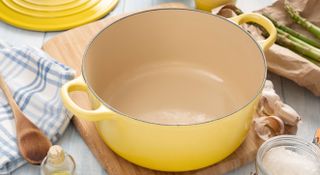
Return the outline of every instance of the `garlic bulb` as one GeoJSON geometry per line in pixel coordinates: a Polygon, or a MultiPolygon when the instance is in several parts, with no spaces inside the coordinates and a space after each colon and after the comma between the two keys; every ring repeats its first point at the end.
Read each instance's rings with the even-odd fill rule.
{"type": "Polygon", "coordinates": [[[258,117],[254,119],[254,124],[255,130],[257,134],[261,139],[265,140],[271,137],[285,133],[286,129],[285,124],[292,127],[296,127],[301,119],[299,115],[293,108],[288,105],[283,103],[280,98],[276,93],[274,89],[271,81],[267,80],[257,107],[256,114],[257,112],[258,117]]]}
{"type": "Polygon", "coordinates": [[[257,113],[259,116],[263,116],[267,115],[268,116],[272,115],[280,117],[285,123],[292,126],[296,126],[301,119],[300,115],[291,107],[288,105],[283,103],[280,98],[276,93],[273,88],[273,85],[271,81],[267,80],[264,88],[262,94],[259,104],[258,103],[257,113]]]}

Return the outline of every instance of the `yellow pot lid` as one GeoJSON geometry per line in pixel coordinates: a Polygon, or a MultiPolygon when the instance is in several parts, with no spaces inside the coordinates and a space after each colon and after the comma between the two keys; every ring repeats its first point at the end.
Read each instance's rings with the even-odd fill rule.
{"type": "Polygon", "coordinates": [[[0,0],[0,19],[12,25],[25,29],[39,31],[51,31],[66,30],[98,19],[102,17],[112,10],[115,6],[119,0],[0,0]]]}

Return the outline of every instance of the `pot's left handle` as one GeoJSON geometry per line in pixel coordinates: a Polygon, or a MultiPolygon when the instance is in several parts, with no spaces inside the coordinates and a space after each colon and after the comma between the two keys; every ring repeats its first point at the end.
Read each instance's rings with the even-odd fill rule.
{"type": "Polygon", "coordinates": [[[68,82],[62,86],[61,91],[61,96],[65,107],[78,117],[89,121],[97,121],[106,119],[111,117],[114,113],[108,109],[98,101],[94,102],[99,105],[97,105],[96,109],[90,110],[84,109],[77,105],[71,98],[69,94],[70,93],[74,91],[82,91],[88,93],[88,87],[85,83],[82,77],[81,76],[68,82]]]}
{"type": "Polygon", "coordinates": [[[277,35],[277,31],[275,27],[271,21],[265,17],[259,14],[255,13],[247,13],[245,14],[241,14],[241,15],[230,18],[233,21],[239,25],[245,23],[249,22],[253,22],[258,24],[265,28],[265,29],[269,34],[268,38],[267,38],[264,40],[260,41],[261,46],[265,52],[276,40],[277,35]]]}

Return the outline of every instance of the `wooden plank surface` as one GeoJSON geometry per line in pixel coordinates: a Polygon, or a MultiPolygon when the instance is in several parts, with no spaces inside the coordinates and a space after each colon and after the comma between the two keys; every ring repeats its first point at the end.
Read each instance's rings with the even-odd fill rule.
{"type": "MultiPolygon", "coordinates": [[[[280,77],[271,73],[269,73],[267,78],[272,80],[277,92],[286,102],[294,107],[303,117],[303,123],[299,126],[298,135],[299,136],[310,140],[313,136],[315,129],[320,126],[320,119],[319,115],[320,111],[320,98],[315,97],[305,89],[300,87],[289,80],[280,77]]],[[[100,165],[80,136],[72,124],[71,124],[64,135],[60,140],[58,144],[62,145],[66,151],[73,155],[77,163],[77,175],[105,175],[107,174],[100,165]]],[[[51,32],[47,33],[39,32],[34,32],[18,29],[2,22],[0,22],[0,39],[9,41],[13,44],[26,44],[40,48],[45,41],[60,33],[61,32],[51,32]]],[[[146,7],[145,3],[156,5],[165,2],[171,2],[171,0],[151,0],[147,1],[143,0],[120,0],[119,4],[112,13],[106,16],[106,18],[127,12],[129,11],[138,10],[146,7]]],[[[237,5],[246,12],[256,10],[272,3],[275,0],[237,0],[237,5]]],[[[28,164],[12,173],[14,175],[40,175],[39,168],[40,167],[29,165],[28,164]]],[[[226,174],[229,175],[248,175],[255,170],[254,162],[226,174]]],[[[173,0],[177,2],[182,2],[192,7],[193,2],[192,0],[173,0]]]]}
{"type": "MultiPolygon", "coordinates": [[[[85,49],[94,36],[106,26],[123,15],[112,17],[83,26],[63,33],[52,38],[43,45],[43,49],[52,56],[63,63],[72,67],[78,71],[80,75],[81,62],[85,49]]],[[[97,132],[93,123],[76,118],[74,118],[73,122],[82,137],[93,153],[97,158],[103,167],[108,171],[110,175],[122,175],[126,174],[130,175],[137,174],[161,174],[165,175],[170,174],[179,174],[177,173],[168,173],[152,171],[132,164],[126,161],[113,153],[103,142],[97,132]]],[[[256,152],[261,142],[255,135],[253,129],[252,129],[246,140],[236,152],[223,161],[217,164],[207,168],[193,172],[179,173],[180,174],[220,175],[246,164],[254,160],[256,152]]],[[[78,96],[74,99],[79,102],[82,102],[85,107],[89,104],[84,104],[88,101],[78,96]]],[[[167,4],[160,7],[184,7],[184,6],[177,4],[167,4]]]]}

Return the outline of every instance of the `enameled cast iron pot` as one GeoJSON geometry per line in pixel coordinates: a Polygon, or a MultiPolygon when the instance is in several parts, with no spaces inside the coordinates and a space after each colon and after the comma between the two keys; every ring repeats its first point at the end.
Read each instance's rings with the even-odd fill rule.
{"type": "Polygon", "coordinates": [[[88,47],[82,63],[82,76],[69,82],[62,87],[62,98],[66,107],[79,118],[95,122],[97,129],[105,142],[112,150],[124,158],[140,166],[163,171],[184,171],[202,168],[220,161],[235,151],[244,140],[250,127],[255,104],[258,100],[266,78],[267,67],[263,51],[275,43],[276,31],[272,23],[262,16],[257,14],[244,14],[228,20],[208,13],[193,10],[181,9],[155,9],[132,14],[117,21],[108,26],[97,35],[88,47]],[[270,34],[267,39],[258,43],[246,32],[237,25],[246,22],[255,22],[263,26],[270,34]],[[86,91],[93,99],[94,109],[90,110],[83,109],[74,103],[68,94],[73,91],[86,91]]]}

